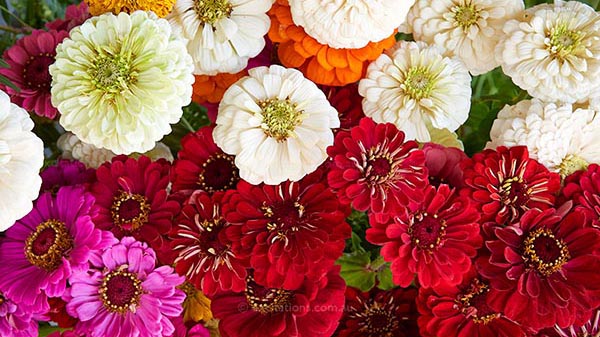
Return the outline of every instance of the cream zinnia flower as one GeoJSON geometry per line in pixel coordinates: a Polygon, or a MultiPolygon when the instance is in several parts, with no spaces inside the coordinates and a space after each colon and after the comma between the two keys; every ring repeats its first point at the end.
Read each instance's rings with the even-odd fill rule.
{"type": "Polygon", "coordinates": [[[38,171],[43,167],[44,158],[44,148],[43,143],[32,131],[34,124],[25,110],[10,102],[9,96],[4,92],[0,90],[0,231],[4,231],[32,210],[33,206],[32,200],[37,198],[42,181],[38,171]]]}
{"type": "Polygon", "coordinates": [[[274,65],[270,67],[260,67],[249,70],[249,76],[244,77],[227,89],[220,104],[213,136],[216,143],[224,152],[235,156],[235,163],[239,170],[241,178],[253,184],[263,183],[276,185],[286,180],[297,181],[315,170],[327,157],[326,148],[334,143],[332,128],[337,128],[340,124],[337,111],[331,106],[323,92],[312,82],[306,79],[299,71],[274,65]]]}
{"type": "Polygon", "coordinates": [[[586,109],[574,109],[572,105],[567,103],[561,104],[545,103],[537,99],[522,101],[513,106],[505,106],[499,113],[497,118],[494,122],[490,134],[491,140],[487,145],[488,149],[503,145],[508,146],[523,145],[527,146],[531,157],[536,159],[550,170],[559,173],[564,177],[580,169],[585,169],[589,163],[600,163],[600,117],[594,110],[586,109]]]}
{"type": "Polygon", "coordinates": [[[415,40],[438,45],[443,49],[446,56],[456,56],[461,59],[472,74],[477,75],[490,71],[499,65],[495,58],[495,48],[498,42],[503,35],[502,28],[507,21],[516,17],[524,8],[523,0],[418,0],[408,14],[407,25],[411,27],[415,40]]]}
{"type": "Polygon", "coordinates": [[[150,12],[137,11],[132,14],[121,13],[117,16],[110,13],[88,19],[84,24],[71,30],[70,37],[64,40],[57,48],[56,62],[49,67],[52,78],[52,102],[61,113],[60,123],[67,131],[71,131],[84,142],[122,154],[147,151],[154,147],[155,142],[172,131],[170,125],[178,122],[182,114],[182,107],[190,103],[194,78],[192,74],[193,68],[191,57],[187,53],[184,42],[170,33],[171,29],[167,21],[150,12]]]}
{"type": "Polygon", "coordinates": [[[467,120],[470,107],[471,89],[471,78],[463,63],[456,59],[442,56],[441,51],[437,46],[428,46],[422,42],[410,42],[400,41],[390,55],[382,55],[368,67],[366,77],[359,82],[359,94],[364,97],[362,104],[365,115],[372,117],[378,123],[392,122],[406,134],[407,139],[415,139],[421,142],[430,142],[429,127],[454,131],[467,120]]]}
{"type": "Polygon", "coordinates": [[[339,49],[344,48],[354,49],[364,47],[370,42],[378,42],[390,36],[405,20],[408,12],[415,0],[288,0],[295,25],[302,26],[307,34],[314,38],[320,43],[339,49]]]}
{"type": "Polygon", "coordinates": [[[588,5],[576,1],[564,2],[557,1],[553,6],[545,4],[531,8],[520,19],[507,21],[504,30],[506,37],[497,45],[496,54],[505,74],[511,77],[513,82],[528,92],[532,96],[547,101],[560,101],[572,103],[584,99],[600,86],[598,79],[600,75],[600,16],[588,5]]]}
{"type": "Polygon", "coordinates": [[[187,48],[193,59],[195,68],[194,73],[200,75],[214,75],[218,73],[237,73],[246,67],[249,59],[256,56],[261,52],[265,45],[264,35],[269,31],[270,21],[266,13],[271,9],[272,0],[177,0],[172,13],[167,17],[175,33],[188,40],[187,48]]]}

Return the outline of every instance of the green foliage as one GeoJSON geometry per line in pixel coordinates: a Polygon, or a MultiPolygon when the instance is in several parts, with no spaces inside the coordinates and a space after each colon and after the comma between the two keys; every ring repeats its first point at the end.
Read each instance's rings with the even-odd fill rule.
{"type": "Polygon", "coordinates": [[[354,287],[363,291],[369,291],[376,285],[381,289],[388,290],[394,287],[391,272],[389,268],[389,264],[385,262],[380,255],[372,261],[370,253],[366,252],[361,253],[345,254],[335,263],[341,265],[341,275],[349,286],[354,287]]]}
{"type": "Polygon", "coordinates": [[[181,146],[180,142],[182,137],[191,132],[197,131],[200,128],[210,124],[207,114],[207,109],[199,104],[192,102],[191,104],[183,108],[183,115],[179,123],[172,126],[173,131],[162,139],[162,142],[169,147],[175,157],[181,146]]]}

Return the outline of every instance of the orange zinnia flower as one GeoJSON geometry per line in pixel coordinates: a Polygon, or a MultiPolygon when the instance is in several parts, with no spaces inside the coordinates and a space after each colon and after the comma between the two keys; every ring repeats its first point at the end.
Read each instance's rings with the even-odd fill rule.
{"type": "Polygon", "coordinates": [[[198,104],[209,103],[219,103],[221,100],[225,91],[235,82],[248,74],[246,70],[243,70],[235,74],[225,73],[220,73],[213,76],[199,75],[195,75],[195,82],[193,85],[193,91],[192,100],[198,104]]]}
{"type": "Polygon", "coordinates": [[[273,42],[278,44],[278,57],[284,66],[297,68],[303,72],[307,78],[319,84],[334,86],[341,86],[356,82],[362,78],[369,63],[381,55],[385,49],[390,48],[395,42],[394,34],[379,42],[372,42],[360,49],[337,49],[321,44],[305,32],[303,28],[294,24],[287,0],[276,0],[268,14],[271,18],[271,25],[268,35],[273,42]]]}

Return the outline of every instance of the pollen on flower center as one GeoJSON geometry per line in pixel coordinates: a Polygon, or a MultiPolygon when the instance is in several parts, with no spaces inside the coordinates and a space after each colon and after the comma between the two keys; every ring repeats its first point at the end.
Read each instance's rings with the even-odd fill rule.
{"type": "Polygon", "coordinates": [[[575,53],[581,45],[584,36],[583,32],[570,30],[566,24],[561,24],[552,28],[547,34],[546,44],[549,52],[555,57],[562,60],[575,53]]]}
{"type": "Polygon", "coordinates": [[[102,55],[92,63],[90,70],[91,81],[97,89],[106,93],[115,94],[121,93],[129,88],[130,84],[134,83],[135,79],[135,75],[131,70],[131,63],[129,59],[118,54],[116,55],[102,55]]]}
{"type": "Polygon", "coordinates": [[[51,79],[48,68],[50,64],[54,63],[54,57],[49,53],[41,53],[36,56],[31,56],[23,68],[23,79],[29,88],[46,89],[50,87],[51,79]]]}
{"type": "Polygon", "coordinates": [[[521,177],[511,177],[502,181],[499,189],[500,199],[501,203],[508,205],[524,205],[529,198],[530,193],[528,188],[521,177]]]}
{"type": "Polygon", "coordinates": [[[407,95],[413,99],[418,100],[430,97],[432,91],[435,85],[436,75],[431,73],[430,69],[423,67],[413,67],[408,70],[404,81],[400,87],[405,91],[407,95]]]}
{"type": "Polygon", "coordinates": [[[64,223],[58,220],[50,219],[38,225],[35,231],[29,235],[25,243],[25,255],[29,262],[34,265],[49,272],[54,270],[60,265],[62,258],[73,246],[73,238],[69,233],[64,223]]]}
{"type": "Polygon", "coordinates": [[[356,318],[360,327],[359,331],[369,337],[373,336],[392,337],[398,331],[400,323],[398,318],[395,314],[395,305],[393,304],[383,307],[377,302],[370,306],[366,306],[365,311],[354,313],[352,316],[356,318]]]}
{"type": "Polygon", "coordinates": [[[195,0],[194,5],[194,9],[198,16],[198,18],[201,22],[213,25],[219,20],[224,17],[229,17],[232,11],[232,5],[229,1],[225,0],[195,0]]]}
{"type": "Polygon", "coordinates": [[[446,233],[446,229],[447,225],[445,220],[438,218],[437,214],[431,215],[425,212],[419,212],[414,215],[412,223],[409,227],[408,232],[414,245],[424,250],[432,250],[440,245],[446,233]]]}
{"type": "Polygon", "coordinates": [[[224,191],[233,188],[238,181],[239,181],[238,170],[234,162],[234,157],[226,154],[219,153],[208,158],[202,165],[202,171],[199,175],[198,184],[202,190],[206,191],[209,193],[213,193],[217,191],[224,191]]]}
{"type": "Polygon", "coordinates": [[[587,169],[589,163],[582,158],[576,155],[569,155],[564,158],[559,166],[559,172],[562,178],[564,178],[573,173],[577,171],[587,169]]]}
{"type": "Polygon", "coordinates": [[[260,101],[257,103],[261,107],[263,119],[261,126],[267,136],[275,138],[278,141],[283,141],[291,136],[296,126],[301,125],[303,111],[297,109],[297,104],[291,103],[289,99],[281,100],[276,98],[260,101]]]}
{"type": "Polygon", "coordinates": [[[499,317],[500,317],[500,314],[492,310],[486,303],[486,297],[489,290],[489,287],[478,279],[474,279],[465,293],[455,301],[456,305],[460,312],[477,324],[487,324],[499,317]]]}
{"type": "Polygon", "coordinates": [[[472,3],[470,3],[460,6],[461,5],[454,6],[451,10],[453,14],[453,17],[457,25],[461,27],[465,30],[477,22],[481,18],[480,14],[481,10],[476,8],[472,3]]]}
{"type": "Polygon", "coordinates": [[[263,205],[261,209],[266,217],[270,218],[271,220],[267,225],[267,230],[272,234],[271,242],[273,243],[279,240],[284,241],[286,247],[289,241],[289,235],[292,233],[297,232],[302,228],[314,229],[313,225],[304,222],[303,215],[304,217],[305,207],[297,201],[295,202],[289,200],[282,203],[270,206],[263,205]]]}
{"type": "Polygon", "coordinates": [[[570,256],[568,248],[564,241],[556,238],[550,229],[542,228],[538,228],[527,236],[523,243],[523,258],[528,267],[533,269],[542,275],[548,276],[560,270],[563,265],[570,259],[570,256]]]}
{"type": "Polygon", "coordinates": [[[148,218],[151,208],[151,207],[146,197],[138,194],[131,194],[121,190],[120,193],[114,197],[111,207],[111,214],[114,224],[127,231],[134,231],[138,229],[148,222],[148,218]]]}
{"type": "Polygon", "coordinates": [[[286,311],[294,298],[294,292],[283,289],[269,289],[255,283],[253,277],[249,276],[247,278],[247,286],[245,292],[247,302],[253,310],[263,315],[286,311]]]}
{"type": "Polygon", "coordinates": [[[141,280],[134,274],[124,270],[124,268],[120,268],[119,270],[112,271],[105,276],[99,289],[99,294],[104,305],[107,310],[114,313],[125,313],[128,311],[135,311],[139,303],[142,293],[141,280]]]}

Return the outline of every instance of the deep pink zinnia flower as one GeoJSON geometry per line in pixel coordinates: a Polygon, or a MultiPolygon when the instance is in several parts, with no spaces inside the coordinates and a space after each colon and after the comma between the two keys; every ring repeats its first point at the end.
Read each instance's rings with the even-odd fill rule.
{"type": "Polygon", "coordinates": [[[74,4],[67,6],[64,19],[59,18],[45,24],[45,27],[49,30],[65,31],[69,32],[71,29],[84,23],[91,15],[89,14],[88,7],[85,1],[78,4],[74,4]]]}
{"type": "Polygon", "coordinates": [[[95,169],[89,168],[89,169],[81,162],[62,159],[55,165],[45,168],[40,174],[42,181],[41,192],[51,192],[56,193],[59,188],[65,186],[74,186],[81,185],[87,188],[96,180],[95,169]]]}
{"type": "Polygon", "coordinates": [[[0,291],[0,336],[13,337],[38,337],[38,324],[35,318],[43,312],[37,310],[32,307],[27,306],[20,303],[16,303],[0,291]]]}
{"type": "Polygon", "coordinates": [[[222,337],[330,337],[337,327],[344,308],[344,293],[346,286],[339,274],[340,267],[335,267],[324,276],[318,280],[305,279],[296,290],[288,290],[280,288],[269,288],[258,284],[249,276],[245,291],[240,293],[230,292],[221,293],[214,297],[211,304],[211,309],[215,317],[220,319],[219,328],[222,337]]]}
{"type": "Polygon", "coordinates": [[[427,168],[430,183],[437,186],[440,184],[447,184],[454,188],[462,188],[464,183],[463,176],[463,170],[460,166],[461,162],[468,158],[462,150],[452,147],[447,147],[433,143],[426,143],[422,149],[425,155],[425,164],[427,168]]]}
{"type": "Polygon", "coordinates": [[[69,34],[65,31],[53,31],[35,30],[30,34],[18,40],[12,47],[5,51],[3,57],[10,67],[0,69],[0,74],[7,78],[20,89],[20,92],[1,84],[0,88],[10,96],[12,102],[40,116],[54,119],[59,111],[51,103],[51,97],[50,88],[52,79],[49,73],[49,66],[54,63],[56,54],[55,50],[57,45],[69,34]]]}
{"type": "Polygon", "coordinates": [[[182,314],[182,303],[186,294],[176,287],[184,282],[184,277],[178,276],[170,266],[156,267],[156,257],[154,251],[147,246],[131,237],[125,237],[90,260],[91,266],[88,271],[74,272],[69,281],[71,285],[64,298],[68,301],[67,312],[80,320],[76,327],[76,332],[84,333],[91,337],[117,336],[122,337],[163,337],[170,336],[175,332],[171,319],[182,314]]]}
{"type": "Polygon", "coordinates": [[[174,318],[173,317],[172,321],[175,328],[175,332],[170,337],[210,337],[210,331],[200,323],[197,323],[190,327],[187,327],[184,323],[182,317],[178,316],[174,318]]]}
{"type": "Polygon", "coordinates": [[[231,250],[232,242],[225,236],[225,229],[231,225],[223,217],[221,210],[221,202],[224,192],[218,192],[211,196],[203,191],[195,191],[184,206],[176,222],[171,236],[173,240],[172,245],[177,254],[175,270],[180,274],[187,276],[188,280],[209,297],[219,290],[224,291],[231,290],[237,292],[241,291],[245,288],[246,266],[231,250]]]}
{"type": "Polygon", "coordinates": [[[519,223],[505,227],[496,226],[493,237],[484,243],[489,251],[477,260],[477,268],[481,275],[490,280],[490,292],[487,299],[489,304],[493,309],[504,312],[506,316],[536,331],[556,324],[563,328],[571,325],[582,324],[589,318],[590,311],[600,305],[600,284],[596,275],[600,269],[600,232],[590,226],[590,220],[586,218],[584,213],[577,211],[569,212],[571,205],[567,203],[557,210],[552,208],[545,210],[533,209],[525,213],[520,219],[519,223]]]}
{"type": "Polygon", "coordinates": [[[68,278],[73,272],[84,271],[88,268],[88,260],[92,251],[102,249],[110,244],[113,235],[94,228],[91,209],[95,199],[81,187],[64,187],[59,189],[55,198],[51,193],[43,193],[35,203],[34,209],[7,231],[0,244],[0,288],[16,302],[34,306],[36,310],[48,309],[47,297],[59,297],[64,293],[68,278]]]}
{"type": "Polygon", "coordinates": [[[321,176],[318,171],[316,174],[307,176],[298,182],[285,182],[276,186],[268,185],[255,186],[241,180],[236,191],[227,192],[223,201],[223,212],[225,219],[233,225],[227,228],[227,236],[233,242],[232,249],[239,258],[247,260],[254,271],[254,278],[261,284],[273,288],[295,289],[303,282],[305,275],[317,280],[330,269],[336,259],[340,257],[345,246],[345,239],[350,237],[351,231],[350,226],[345,222],[346,208],[342,206],[328,187],[319,180],[321,176]]]}
{"type": "Polygon", "coordinates": [[[406,288],[411,284],[416,272],[420,286],[433,288],[459,284],[472,265],[471,258],[475,257],[476,251],[482,243],[478,221],[479,215],[473,204],[466,198],[458,195],[446,185],[442,184],[437,189],[431,185],[425,189],[423,199],[418,203],[413,203],[407,207],[401,209],[398,215],[385,222],[380,222],[371,214],[370,219],[371,227],[366,232],[366,237],[369,242],[383,246],[381,253],[385,260],[392,263],[391,267],[394,283],[406,288]]]}
{"type": "Polygon", "coordinates": [[[600,166],[597,164],[592,164],[584,171],[578,171],[565,179],[564,186],[561,193],[561,199],[566,200],[572,200],[575,208],[585,212],[592,221],[593,226],[600,228],[600,166]]]}
{"type": "Polygon", "coordinates": [[[404,133],[400,131],[391,123],[381,124],[375,124],[371,118],[362,118],[358,125],[349,131],[342,131],[337,134],[333,145],[326,150],[333,160],[328,178],[330,187],[337,191],[338,198],[344,203],[351,203],[354,208],[360,211],[370,210],[375,213],[394,213],[399,206],[406,205],[412,200],[420,200],[422,189],[427,185],[427,171],[425,167],[425,158],[423,152],[419,150],[416,142],[412,141],[404,142],[405,138],[404,133]]]}
{"type": "Polygon", "coordinates": [[[555,195],[560,189],[560,175],[551,171],[535,160],[530,158],[526,146],[517,146],[509,148],[501,146],[494,150],[489,149],[476,154],[470,159],[464,161],[461,165],[463,170],[465,188],[460,192],[471,197],[477,204],[482,216],[481,222],[492,221],[502,225],[509,224],[517,220],[526,211],[533,208],[546,209],[554,205],[555,195]]]}

